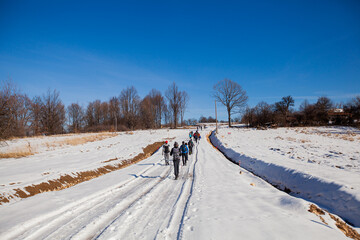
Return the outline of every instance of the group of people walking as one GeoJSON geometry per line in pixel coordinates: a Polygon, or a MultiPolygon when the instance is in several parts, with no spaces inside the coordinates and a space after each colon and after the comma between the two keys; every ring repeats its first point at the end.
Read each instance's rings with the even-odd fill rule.
{"type": "Polygon", "coordinates": [[[162,154],[164,155],[165,161],[165,165],[170,165],[169,160],[171,155],[173,157],[174,169],[175,180],[177,180],[179,175],[179,171],[180,159],[181,157],[183,166],[186,166],[188,160],[188,156],[192,154],[194,145],[193,139],[193,137],[196,142],[196,144],[201,137],[197,130],[195,133],[191,132],[189,134],[190,140],[187,142],[182,140],[182,144],[179,148],[179,144],[175,141],[174,146],[170,151],[170,146],[167,140],[163,146],[163,149],[162,154]]]}

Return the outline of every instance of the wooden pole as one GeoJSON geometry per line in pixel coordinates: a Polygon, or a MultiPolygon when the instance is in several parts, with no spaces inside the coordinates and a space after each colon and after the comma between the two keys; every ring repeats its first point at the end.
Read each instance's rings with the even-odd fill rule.
{"type": "Polygon", "coordinates": [[[215,102],[215,109],[216,123],[216,133],[218,133],[218,125],[217,116],[217,112],[216,99],[215,102]]]}

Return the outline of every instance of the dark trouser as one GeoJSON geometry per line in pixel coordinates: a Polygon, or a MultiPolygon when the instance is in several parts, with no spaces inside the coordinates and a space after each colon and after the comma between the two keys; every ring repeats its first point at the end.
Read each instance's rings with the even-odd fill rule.
{"type": "Polygon", "coordinates": [[[183,165],[186,165],[186,163],[188,159],[188,153],[183,153],[182,155],[182,159],[183,165]]]}
{"type": "Polygon", "coordinates": [[[192,147],[189,147],[189,155],[193,154],[192,153],[192,147]]]}
{"type": "Polygon", "coordinates": [[[173,160],[174,166],[174,170],[175,178],[177,178],[179,174],[179,165],[180,159],[175,159],[173,160]]]}

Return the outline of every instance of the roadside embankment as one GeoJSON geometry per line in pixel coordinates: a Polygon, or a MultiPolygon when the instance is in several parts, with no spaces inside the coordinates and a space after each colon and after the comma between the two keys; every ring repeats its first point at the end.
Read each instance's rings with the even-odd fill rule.
{"type": "Polygon", "coordinates": [[[225,147],[213,132],[210,137],[211,143],[225,155],[228,159],[237,164],[248,171],[260,177],[271,184],[284,191],[290,194],[307,200],[315,203],[333,213],[338,215],[348,222],[357,227],[360,227],[360,199],[346,190],[346,187],[337,183],[326,180],[310,174],[276,164],[263,161],[263,160],[246,156],[237,152],[230,148],[225,147]]]}

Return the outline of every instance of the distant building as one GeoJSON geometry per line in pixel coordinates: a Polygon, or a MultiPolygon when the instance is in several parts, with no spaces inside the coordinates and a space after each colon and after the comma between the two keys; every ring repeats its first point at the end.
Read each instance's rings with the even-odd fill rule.
{"type": "Polygon", "coordinates": [[[351,115],[353,114],[344,112],[344,110],[339,108],[336,108],[329,110],[328,114],[329,118],[329,123],[332,124],[345,124],[349,123],[349,119],[353,116],[351,115]]]}

